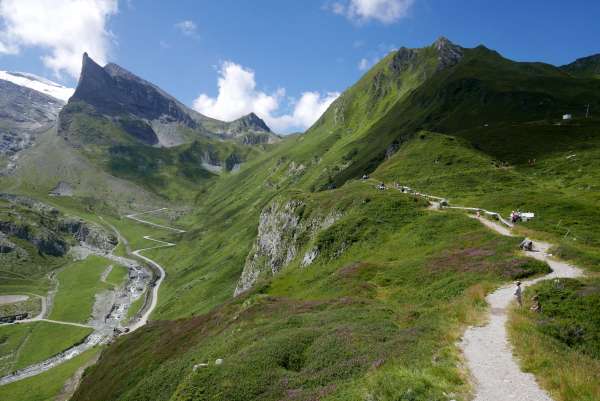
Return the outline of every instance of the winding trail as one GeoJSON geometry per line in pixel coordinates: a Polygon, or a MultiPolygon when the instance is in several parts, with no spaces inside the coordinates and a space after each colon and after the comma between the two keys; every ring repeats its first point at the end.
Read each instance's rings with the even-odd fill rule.
{"type": "MultiPolygon", "coordinates": [[[[48,359],[29,366],[11,374],[0,378],[0,386],[35,376],[51,369],[81,354],[87,350],[103,342],[103,336],[94,326],[76,323],[46,319],[47,309],[46,298],[36,295],[42,299],[42,309],[38,316],[13,323],[18,324],[35,322],[40,321],[86,328],[96,329],[83,343],[72,347],[48,359]]],[[[120,333],[126,335],[146,325],[150,316],[157,306],[159,289],[166,274],[164,268],[155,261],[141,254],[142,252],[154,249],[176,246],[176,244],[156,239],[144,235],[144,239],[158,243],[159,245],[136,250],[130,253],[143,260],[158,270],[158,276],[152,288],[150,304],[141,317],[128,327],[128,331],[120,333]]],[[[186,232],[183,230],[158,224],[138,218],[137,216],[167,210],[166,208],[162,208],[141,213],[124,216],[135,221],[179,233],[186,232]]],[[[133,262],[129,259],[110,254],[102,254],[102,256],[129,267],[133,262]]],[[[111,227],[122,241],[129,251],[129,244],[113,225],[111,227]]]]}
{"type": "MultiPolygon", "coordinates": [[[[459,345],[475,383],[474,401],[554,401],[538,384],[533,374],[522,372],[513,354],[506,327],[508,309],[514,298],[515,285],[507,285],[497,289],[486,297],[491,312],[489,321],[482,326],[472,326],[466,330],[459,345]]],[[[583,272],[580,268],[551,257],[547,251],[553,246],[547,242],[535,241],[533,251],[523,252],[528,256],[547,263],[553,271],[544,276],[522,282],[522,287],[527,287],[543,280],[562,278],[573,278],[582,276],[583,272]]],[[[471,216],[487,227],[504,236],[515,236],[510,229],[514,226],[498,213],[478,208],[455,206],[444,206],[443,208],[457,209],[473,212],[478,212],[497,218],[502,224],[494,222],[482,217],[471,216]]],[[[412,191],[407,187],[399,187],[400,191],[427,198],[439,208],[446,200],[442,198],[412,191]]]]}
{"type": "MultiPolygon", "coordinates": [[[[160,245],[136,250],[131,253],[137,257],[140,258],[155,267],[159,272],[158,278],[154,284],[152,290],[151,303],[144,313],[136,322],[129,326],[129,332],[132,332],[147,324],[148,319],[156,307],[158,300],[159,288],[163,281],[166,274],[164,268],[157,262],[141,254],[142,252],[154,249],[176,246],[176,244],[155,239],[149,236],[143,236],[144,239],[158,243],[160,245]]],[[[135,221],[155,227],[169,230],[178,233],[184,233],[184,230],[157,224],[146,220],[141,219],[137,216],[159,212],[166,210],[166,208],[161,208],[155,210],[134,214],[127,215],[126,217],[135,221]]]]}
{"type": "MultiPolygon", "coordinates": [[[[491,314],[489,321],[483,326],[467,328],[460,345],[471,373],[476,382],[474,401],[552,401],[551,397],[540,387],[532,374],[522,372],[512,352],[512,347],[509,342],[506,324],[508,319],[507,312],[509,306],[514,299],[514,285],[504,286],[489,294],[486,299],[490,306],[491,314]]],[[[573,278],[583,275],[582,270],[565,262],[557,260],[551,257],[547,253],[551,246],[547,243],[536,241],[534,251],[525,252],[526,255],[547,263],[552,269],[552,273],[539,278],[523,281],[521,286],[526,287],[543,280],[559,278],[573,278]]],[[[490,221],[480,218],[483,224],[502,235],[513,236],[506,228],[490,221]]]]}

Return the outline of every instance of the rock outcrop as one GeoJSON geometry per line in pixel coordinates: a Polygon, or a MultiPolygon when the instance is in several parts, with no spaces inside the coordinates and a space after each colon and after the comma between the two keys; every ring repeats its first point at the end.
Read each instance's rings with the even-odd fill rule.
{"type": "Polygon", "coordinates": [[[65,217],[56,209],[43,203],[21,196],[0,194],[0,198],[8,201],[14,205],[9,213],[0,218],[0,242],[5,250],[9,252],[16,247],[12,245],[11,237],[26,241],[35,246],[40,253],[60,257],[66,255],[73,244],[78,243],[105,251],[110,251],[117,245],[118,239],[110,232],[106,231],[103,227],[77,218],[65,217]]]}
{"type": "Polygon", "coordinates": [[[0,155],[6,155],[11,156],[31,146],[39,135],[51,127],[64,103],[62,101],[29,88],[17,85],[11,82],[0,79],[0,155]]]}
{"type": "MultiPolygon", "coordinates": [[[[262,210],[260,215],[257,239],[247,258],[242,274],[235,289],[234,297],[250,289],[262,274],[276,274],[292,262],[304,246],[312,240],[319,231],[328,228],[341,217],[341,213],[334,210],[330,211],[317,210],[307,214],[305,210],[307,206],[304,201],[291,199],[286,201],[274,201],[262,210]]],[[[304,256],[301,265],[305,267],[311,264],[318,257],[319,249],[312,247],[304,256]]]]}

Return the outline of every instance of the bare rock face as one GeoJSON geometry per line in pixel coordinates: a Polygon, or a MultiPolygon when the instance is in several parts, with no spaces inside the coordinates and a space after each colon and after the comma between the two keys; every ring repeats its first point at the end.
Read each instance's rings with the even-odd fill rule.
{"type": "Polygon", "coordinates": [[[263,270],[268,270],[275,274],[284,266],[291,262],[296,257],[297,247],[298,227],[301,220],[296,211],[304,204],[300,201],[292,200],[282,204],[274,202],[261,212],[259,223],[257,240],[247,260],[234,294],[236,296],[250,288],[256,281],[263,270]]]}
{"type": "Polygon", "coordinates": [[[115,235],[106,231],[101,227],[92,223],[89,223],[79,219],[73,218],[65,218],[59,222],[59,231],[70,234],[78,241],[91,247],[107,251],[112,250],[118,244],[118,240],[115,235]]]}
{"type": "Polygon", "coordinates": [[[0,80],[0,155],[6,155],[11,156],[27,148],[33,144],[38,135],[51,127],[64,103],[62,101],[37,91],[8,81],[0,80]]]}
{"type": "Polygon", "coordinates": [[[16,248],[12,244],[11,237],[27,241],[36,247],[40,253],[59,257],[67,254],[71,246],[77,242],[84,245],[106,251],[112,251],[119,241],[112,233],[107,231],[102,227],[93,223],[86,222],[78,218],[65,217],[57,209],[27,197],[4,194],[0,194],[0,199],[4,199],[16,206],[11,213],[0,219],[0,245],[9,252],[16,248]],[[39,218],[33,219],[29,216],[32,210],[39,218]]]}
{"type": "MultiPolygon", "coordinates": [[[[261,274],[276,274],[292,262],[298,254],[316,235],[320,231],[326,229],[332,225],[342,216],[338,211],[318,210],[314,211],[308,216],[305,212],[306,205],[304,201],[298,200],[289,200],[287,201],[274,201],[261,212],[258,229],[258,235],[255,243],[247,258],[242,274],[235,289],[234,296],[241,294],[251,288],[258,279],[261,274]]],[[[302,267],[308,267],[319,256],[319,250],[313,246],[304,256],[301,262],[302,267]]]]}
{"type": "Polygon", "coordinates": [[[457,64],[462,59],[464,51],[461,46],[456,45],[446,38],[441,36],[434,44],[434,46],[438,53],[438,70],[440,70],[451,67],[457,64]]]}
{"type": "Polygon", "coordinates": [[[52,196],[65,197],[69,197],[73,196],[73,187],[68,183],[64,181],[60,181],[50,192],[49,195],[52,196]]]}
{"type": "Polygon", "coordinates": [[[16,247],[16,245],[7,238],[6,234],[0,232],[0,254],[5,253],[9,253],[14,251],[16,247]]]}

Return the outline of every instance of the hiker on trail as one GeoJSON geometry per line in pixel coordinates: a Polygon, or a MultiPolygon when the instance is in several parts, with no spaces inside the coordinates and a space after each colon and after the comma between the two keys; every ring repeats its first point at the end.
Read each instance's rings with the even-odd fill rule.
{"type": "Polygon", "coordinates": [[[519,305],[520,306],[522,306],[522,293],[521,282],[519,281],[517,281],[516,285],[516,289],[514,294],[516,298],[519,305]]]}
{"type": "Polygon", "coordinates": [[[481,217],[481,213],[480,210],[477,210],[476,215],[477,218],[479,219],[481,217]]]}

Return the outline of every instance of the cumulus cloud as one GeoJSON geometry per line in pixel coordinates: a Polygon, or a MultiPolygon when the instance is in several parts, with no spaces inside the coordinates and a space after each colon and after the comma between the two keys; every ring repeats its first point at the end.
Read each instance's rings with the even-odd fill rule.
{"type": "Polygon", "coordinates": [[[185,20],[179,22],[175,24],[175,27],[183,34],[187,36],[193,37],[197,37],[198,35],[197,30],[197,26],[193,21],[189,20],[185,20]]]}
{"type": "Polygon", "coordinates": [[[285,89],[280,88],[270,94],[257,89],[254,71],[233,62],[228,61],[221,64],[219,69],[218,88],[218,93],[215,98],[202,93],[193,103],[193,108],[199,112],[210,117],[226,121],[231,121],[253,112],[263,119],[276,132],[285,133],[297,130],[304,130],[311,126],[325,111],[334,100],[340,95],[336,92],[322,94],[318,92],[303,92],[299,99],[287,99],[285,89]],[[288,113],[281,111],[287,106],[291,109],[288,113]]]}
{"type": "Polygon", "coordinates": [[[336,1],[330,5],[331,11],[336,14],[345,16],[349,19],[354,21],[363,22],[370,20],[376,20],[386,24],[391,24],[406,16],[410,8],[415,0],[349,0],[345,2],[336,1]]]}
{"type": "Polygon", "coordinates": [[[64,72],[76,78],[80,75],[82,52],[88,52],[93,59],[105,64],[114,37],[106,27],[109,18],[118,12],[118,0],[0,0],[0,18],[2,22],[0,33],[0,54],[18,54],[23,47],[38,47],[48,51],[42,58],[44,65],[53,70],[57,76],[64,72]]]}

